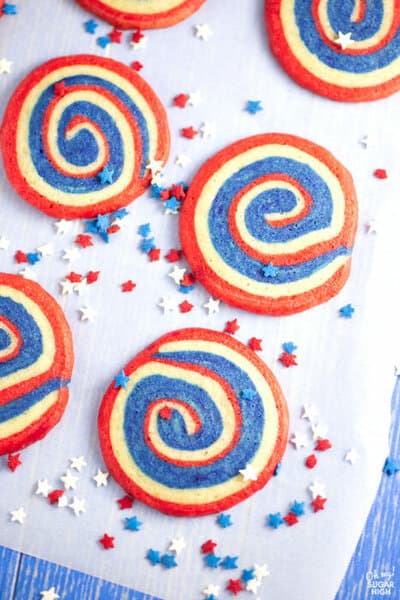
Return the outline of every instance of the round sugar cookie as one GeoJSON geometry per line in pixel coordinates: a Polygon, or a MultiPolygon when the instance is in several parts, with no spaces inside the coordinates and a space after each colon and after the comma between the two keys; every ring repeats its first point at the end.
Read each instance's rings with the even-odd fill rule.
{"type": "Polygon", "coordinates": [[[0,455],[17,451],[42,438],[55,426],[62,416],[68,400],[68,384],[71,377],[73,362],[72,338],[69,326],[59,305],[39,284],[15,275],[0,273],[0,455]]]}
{"type": "Polygon", "coordinates": [[[165,162],[169,152],[169,131],[165,110],[150,86],[130,68],[115,60],[89,55],[77,55],[52,59],[36,69],[17,87],[6,109],[0,133],[0,139],[5,169],[11,183],[23,198],[47,214],[60,218],[92,217],[121,208],[143,193],[150,182],[151,174],[148,166],[151,161],[165,162]]]}
{"type": "Polygon", "coordinates": [[[169,27],[185,19],[198,10],[205,0],[91,0],[77,0],[78,3],[88,10],[109,22],[115,26],[124,29],[130,29],[134,28],[147,29],[169,27]]]}
{"type": "Polygon", "coordinates": [[[197,279],[212,294],[224,302],[253,312],[274,315],[283,315],[301,311],[323,302],[337,294],[348,278],[353,244],[357,225],[357,205],[354,187],[349,173],[327,150],[302,138],[283,134],[261,134],[241,140],[223,149],[203,165],[193,179],[184,202],[180,219],[180,237],[185,255],[197,279]]]}
{"type": "Polygon", "coordinates": [[[166,334],[137,355],[111,384],[104,397],[99,412],[98,425],[101,448],[106,465],[112,475],[125,490],[139,500],[163,512],[176,515],[197,516],[219,512],[250,496],[266,484],[280,461],[287,442],[288,426],[288,410],[280,388],[272,373],[253,351],[228,335],[206,329],[191,328],[179,330],[166,334]],[[121,381],[121,374],[128,378],[121,381]]]}
{"type": "Polygon", "coordinates": [[[386,97],[400,89],[400,4],[393,0],[265,0],[265,13],[270,45],[273,53],[290,76],[302,86],[329,98],[340,101],[368,101],[386,97]]]}

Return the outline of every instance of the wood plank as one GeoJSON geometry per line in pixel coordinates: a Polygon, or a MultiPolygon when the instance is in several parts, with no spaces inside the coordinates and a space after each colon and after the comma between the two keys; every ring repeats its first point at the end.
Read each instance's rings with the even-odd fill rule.
{"type": "Polygon", "coordinates": [[[16,584],[21,554],[18,553],[6,548],[0,547],[0,599],[4,600],[13,598],[14,589],[16,584]]]}

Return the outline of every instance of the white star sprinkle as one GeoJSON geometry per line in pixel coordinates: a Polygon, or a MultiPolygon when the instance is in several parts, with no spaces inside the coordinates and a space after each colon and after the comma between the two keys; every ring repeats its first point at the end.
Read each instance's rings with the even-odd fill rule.
{"type": "Polygon", "coordinates": [[[62,295],[70,295],[73,293],[74,289],[74,283],[69,280],[66,279],[59,282],[59,283],[62,289],[62,295]]]}
{"type": "Polygon", "coordinates": [[[92,477],[94,478],[93,479],[96,483],[96,487],[105,486],[109,485],[107,480],[109,475],[109,473],[107,472],[103,472],[99,469],[98,468],[96,475],[92,477]]]}
{"type": "Polygon", "coordinates": [[[355,42],[351,38],[352,33],[350,32],[345,34],[340,31],[338,33],[338,37],[334,40],[336,44],[340,45],[342,50],[346,50],[348,46],[349,46],[355,42]]]}
{"type": "Polygon", "coordinates": [[[176,555],[179,555],[182,550],[186,547],[186,543],[182,535],[181,537],[173,538],[169,546],[169,551],[175,552],[176,555]]]}
{"type": "Polygon", "coordinates": [[[203,101],[203,99],[201,93],[197,91],[193,92],[190,92],[188,98],[188,104],[194,106],[196,106],[203,101]]]}
{"type": "Polygon", "coordinates": [[[219,595],[220,590],[220,586],[218,585],[209,584],[205,589],[204,587],[203,594],[206,596],[210,596],[212,595],[217,598],[219,595]]]}
{"type": "Polygon", "coordinates": [[[82,470],[87,464],[84,458],[84,456],[79,456],[81,457],[74,457],[70,459],[70,468],[73,469],[77,470],[79,472],[83,471],[82,470]]]}
{"type": "Polygon", "coordinates": [[[66,490],[70,490],[71,489],[75,490],[76,488],[76,482],[80,479],[72,474],[68,468],[66,475],[60,477],[60,479],[63,483],[66,490]]]}
{"type": "Polygon", "coordinates": [[[0,250],[6,250],[9,248],[10,242],[8,239],[3,236],[0,236],[0,250]]]}
{"type": "Polygon", "coordinates": [[[248,464],[244,469],[239,470],[239,473],[243,476],[243,480],[246,481],[256,481],[258,478],[259,471],[252,466],[252,465],[248,464]]]}
{"type": "Polygon", "coordinates": [[[62,219],[53,223],[56,229],[56,234],[59,235],[64,235],[70,228],[71,222],[64,219],[62,219]]]}
{"type": "Polygon", "coordinates": [[[81,321],[94,321],[95,317],[97,316],[97,312],[92,309],[91,307],[86,306],[79,309],[81,313],[81,321]]]}
{"type": "Polygon", "coordinates": [[[365,227],[367,235],[368,234],[376,234],[377,232],[376,220],[372,220],[368,222],[365,227]]]}
{"type": "Polygon", "coordinates": [[[11,67],[13,63],[5,58],[0,58],[0,74],[9,74],[11,71],[11,67]]]}
{"type": "Polygon", "coordinates": [[[69,247],[71,248],[64,249],[62,257],[62,259],[68,261],[70,264],[80,258],[80,252],[78,248],[76,247],[69,247]]]}
{"type": "Polygon", "coordinates": [[[219,308],[220,300],[214,299],[210,296],[208,302],[202,306],[208,310],[208,315],[214,314],[219,312],[219,308]]]}
{"type": "Polygon", "coordinates": [[[147,44],[148,38],[147,36],[143,36],[138,42],[131,41],[130,44],[133,50],[142,49],[144,49],[145,48],[147,44]]]}
{"type": "Polygon", "coordinates": [[[184,168],[185,167],[190,163],[192,159],[186,155],[184,154],[178,154],[175,160],[175,164],[179,166],[184,168]]]}
{"type": "Polygon", "coordinates": [[[290,442],[291,443],[295,446],[296,450],[297,450],[302,447],[306,447],[308,445],[308,441],[306,435],[297,432],[291,435],[290,442]]]}
{"type": "Polygon", "coordinates": [[[363,135],[359,140],[360,145],[361,145],[366,149],[368,147],[369,141],[369,136],[367,135],[363,135]]]}
{"type": "Polygon", "coordinates": [[[162,172],[163,168],[163,161],[155,160],[150,160],[146,166],[146,169],[150,171],[153,176],[154,176],[162,172]]]}
{"type": "Polygon", "coordinates": [[[255,594],[258,592],[258,589],[261,585],[261,580],[254,578],[256,579],[249,580],[246,585],[246,590],[251,592],[255,594]]]}
{"type": "Polygon", "coordinates": [[[27,515],[23,507],[21,506],[20,508],[13,511],[11,511],[11,520],[12,522],[16,522],[20,524],[24,524],[25,519],[27,515]]]}
{"type": "Polygon", "coordinates": [[[203,138],[211,138],[215,136],[215,127],[216,129],[215,123],[209,122],[204,122],[200,127],[199,129],[201,134],[203,138]]]}
{"type": "Polygon", "coordinates": [[[174,298],[167,296],[166,296],[162,298],[162,301],[157,305],[159,306],[164,310],[164,314],[168,311],[176,311],[180,302],[180,298],[174,298]]]}
{"type": "Polygon", "coordinates": [[[195,25],[195,36],[200,39],[206,41],[213,35],[213,31],[212,30],[209,26],[208,24],[198,24],[200,25],[195,25]]]}
{"type": "Polygon", "coordinates": [[[38,252],[40,253],[42,257],[48,257],[53,255],[54,253],[54,249],[52,244],[48,243],[37,248],[38,252]]]}
{"type": "Polygon", "coordinates": [[[47,497],[50,492],[51,492],[52,488],[49,484],[47,479],[43,479],[45,480],[38,480],[37,483],[36,493],[37,495],[41,495],[45,497],[47,497]]]}
{"type": "Polygon", "coordinates": [[[327,434],[327,428],[326,426],[319,423],[315,423],[317,424],[311,424],[311,428],[313,435],[313,439],[314,441],[318,439],[318,438],[322,439],[326,438],[327,434]]]}
{"type": "Polygon", "coordinates": [[[347,452],[344,458],[345,460],[353,465],[354,464],[359,460],[360,456],[357,451],[353,448],[348,451],[347,452]]]}
{"type": "Polygon", "coordinates": [[[19,272],[19,276],[20,274],[23,278],[34,281],[37,281],[37,276],[36,272],[29,268],[30,267],[26,267],[20,271],[19,272]]]}
{"type": "Polygon", "coordinates": [[[260,581],[265,577],[270,575],[270,572],[268,567],[267,564],[260,565],[256,564],[254,566],[254,573],[256,580],[260,581]]]}
{"type": "Polygon", "coordinates": [[[79,282],[74,283],[74,291],[80,296],[84,295],[88,293],[88,286],[86,278],[84,278],[79,282]]]}
{"type": "Polygon", "coordinates": [[[60,508],[64,508],[68,506],[68,498],[64,495],[58,499],[58,507],[60,508]]]}
{"type": "Polygon", "coordinates": [[[60,597],[55,591],[55,587],[53,586],[48,590],[44,590],[40,592],[41,596],[41,600],[56,600],[60,598],[60,597]]]}
{"type": "Polygon", "coordinates": [[[168,276],[172,278],[177,285],[180,285],[180,283],[186,271],[186,269],[185,268],[181,268],[176,265],[175,265],[173,269],[168,275],[168,276]]]}
{"type": "Polygon", "coordinates": [[[311,422],[312,421],[318,416],[318,412],[316,408],[314,406],[310,405],[304,405],[302,411],[301,418],[306,419],[307,419],[311,422]]]}
{"type": "Polygon", "coordinates": [[[75,515],[76,516],[80,516],[80,514],[86,512],[85,501],[84,499],[80,500],[76,497],[74,495],[73,500],[74,501],[67,506],[72,509],[75,515]]]}
{"type": "Polygon", "coordinates": [[[315,481],[310,485],[308,489],[309,489],[312,495],[312,496],[314,500],[317,496],[325,497],[326,492],[326,488],[325,484],[320,483],[322,482],[315,481]]]}

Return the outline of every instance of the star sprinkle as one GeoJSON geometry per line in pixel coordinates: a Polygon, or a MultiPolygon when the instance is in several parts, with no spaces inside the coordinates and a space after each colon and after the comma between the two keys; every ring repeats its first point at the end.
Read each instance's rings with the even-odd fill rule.
{"type": "Polygon", "coordinates": [[[204,560],[207,566],[211,568],[217,568],[221,560],[221,557],[216,556],[214,553],[210,553],[205,555],[204,560]]]}
{"type": "Polygon", "coordinates": [[[219,566],[227,570],[230,569],[234,569],[238,568],[237,562],[239,557],[237,555],[236,557],[226,556],[219,566]]]}
{"type": "Polygon", "coordinates": [[[135,289],[136,285],[132,280],[127,280],[127,281],[122,283],[121,286],[121,288],[123,293],[127,293],[131,292],[135,289]]]}
{"type": "Polygon", "coordinates": [[[13,472],[21,465],[22,465],[22,461],[20,459],[21,454],[19,453],[15,453],[17,454],[10,454],[8,455],[7,464],[8,468],[13,472]]]}
{"type": "Polygon", "coordinates": [[[375,220],[371,220],[365,224],[365,230],[368,235],[371,234],[376,234],[377,232],[377,227],[376,222],[375,220]]]}
{"type": "Polygon", "coordinates": [[[59,477],[61,478],[59,479],[63,482],[65,490],[69,490],[71,489],[75,490],[76,488],[76,482],[77,482],[79,478],[73,475],[72,474],[68,469],[67,472],[64,476],[59,477]]]}
{"type": "Polygon", "coordinates": [[[63,294],[61,295],[70,295],[74,292],[75,284],[70,281],[66,279],[59,282],[60,285],[62,289],[61,293],[63,294]]]}
{"type": "Polygon", "coordinates": [[[142,525],[142,522],[138,520],[139,519],[135,516],[131,516],[133,517],[126,517],[125,520],[125,525],[124,529],[137,532],[138,531],[139,531],[142,525]]]}
{"type": "Polygon", "coordinates": [[[357,451],[353,448],[352,447],[345,455],[344,460],[347,462],[351,463],[352,465],[359,461],[360,456],[357,451]]]}
{"type": "Polygon", "coordinates": [[[97,38],[97,45],[104,49],[105,48],[112,42],[108,36],[102,36],[97,38]]]}
{"type": "Polygon", "coordinates": [[[132,38],[130,44],[134,51],[135,50],[139,49],[143,49],[146,47],[148,39],[139,29],[132,33],[132,38]]]}
{"type": "Polygon", "coordinates": [[[302,411],[301,418],[309,420],[311,422],[318,416],[318,412],[316,408],[312,405],[304,405],[302,411]]]}
{"type": "Polygon", "coordinates": [[[43,258],[44,257],[48,257],[53,255],[54,253],[54,248],[52,244],[51,243],[47,243],[37,248],[37,250],[43,258]]]}
{"type": "Polygon", "coordinates": [[[270,575],[269,567],[265,564],[261,565],[255,564],[254,567],[254,572],[256,580],[260,581],[264,578],[270,575]]]}
{"type": "Polygon", "coordinates": [[[161,560],[160,561],[163,566],[168,569],[170,569],[177,566],[175,555],[171,554],[165,554],[161,556],[161,560]]]}
{"type": "Polygon", "coordinates": [[[311,430],[313,435],[313,439],[314,441],[318,439],[319,438],[325,438],[327,434],[327,427],[321,423],[311,423],[311,430]]]}
{"type": "Polygon", "coordinates": [[[111,549],[115,547],[114,544],[114,539],[116,539],[112,536],[107,535],[109,534],[104,533],[103,537],[100,540],[99,538],[99,543],[102,545],[105,550],[111,549]]]}
{"type": "Polygon", "coordinates": [[[255,395],[256,395],[256,391],[255,391],[251,389],[245,389],[240,391],[240,397],[248,401],[252,401],[255,395]]]}
{"type": "Polygon", "coordinates": [[[0,250],[6,250],[9,248],[10,242],[4,235],[0,236],[0,250]]]}
{"type": "Polygon", "coordinates": [[[213,553],[215,548],[217,547],[217,544],[212,540],[210,539],[208,540],[202,544],[201,549],[202,553],[205,554],[213,553]]]}
{"type": "Polygon", "coordinates": [[[13,511],[11,511],[11,522],[15,522],[20,524],[24,524],[25,518],[26,520],[27,515],[23,507],[21,505],[21,507],[13,511]]]}
{"type": "Polygon", "coordinates": [[[313,512],[315,513],[319,511],[324,510],[325,506],[326,501],[327,503],[327,498],[323,498],[323,497],[319,495],[315,497],[311,503],[311,504],[313,508],[313,512]]]}
{"type": "Polygon", "coordinates": [[[67,506],[73,510],[75,516],[80,516],[80,514],[86,512],[85,501],[84,499],[79,500],[78,498],[74,496],[73,499],[72,503],[71,503],[67,506]]]}
{"type": "Polygon", "coordinates": [[[312,454],[306,457],[305,464],[307,468],[311,469],[315,467],[317,463],[317,459],[315,455],[313,454],[312,454]]]}
{"type": "Polygon", "coordinates": [[[98,176],[102,185],[107,183],[109,184],[113,183],[114,170],[109,167],[106,165],[103,169],[103,170],[98,173],[98,176]]]}
{"type": "Polygon", "coordinates": [[[254,468],[252,465],[248,464],[244,469],[239,470],[239,473],[243,476],[243,480],[246,481],[256,481],[258,478],[259,470],[254,468]]]}
{"type": "Polygon", "coordinates": [[[0,75],[3,74],[9,74],[11,71],[11,67],[13,63],[5,58],[0,58],[0,75]]]}
{"type": "Polygon", "coordinates": [[[254,568],[252,569],[244,569],[242,572],[241,579],[246,583],[251,580],[255,579],[254,568]]]}
{"type": "Polygon", "coordinates": [[[255,594],[258,592],[258,589],[261,585],[261,581],[256,579],[251,579],[253,580],[248,581],[246,585],[246,591],[249,591],[255,594]]]}
{"type": "Polygon", "coordinates": [[[381,168],[377,169],[376,169],[373,174],[377,179],[379,179],[383,180],[388,178],[388,174],[386,170],[381,168]]]}
{"type": "Polygon", "coordinates": [[[157,305],[159,306],[164,310],[164,314],[168,311],[176,311],[180,302],[180,299],[178,299],[170,297],[163,297],[161,302],[157,305]]]}
{"type": "Polygon", "coordinates": [[[190,312],[193,308],[195,306],[186,300],[179,304],[179,308],[181,313],[185,313],[190,312]]]}
{"type": "Polygon", "coordinates": [[[339,30],[338,33],[338,37],[333,41],[337,44],[340,45],[342,50],[346,50],[350,45],[354,43],[355,42],[351,38],[352,33],[350,32],[345,34],[339,30]]]}
{"type": "Polygon", "coordinates": [[[278,269],[277,268],[273,266],[272,262],[269,262],[269,264],[262,268],[262,272],[264,277],[267,278],[274,278],[276,275],[278,271],[278,269]]]}
{"type": "Polygon", "coordinates": [[[184,154],[180,154],[176,157],[175,162],[175,164],[183,168],[187,166],[191,161],[192,159],[186,155],[184,154]]]}
{"type": "Polygon", "coordinates": [[[47,479],[43,479],[45,480],[39,480],[37,481],[35,494],[40,495],[44,497],[48,497],[49,494],[52,489],[52,488],[49,484],[47,479]]]}
{"type": "Polygon", "coordinates": [[[123,510],[132,508],[134,502],[132,498],[130,496],[126,495],[120,499],[117,500],[118,505],[119,503],[120,510],[123,510]]]}
{"type": "Polygon", "coordinates": [[[60,97],[60,98],[65,96],[66,92],[65,83],[64,81],[59,81],[54,84],[54,92],[55,96],[60,97]]]}
{"type": "Polygon", "coordinates": [[[190,92],[188,96],[188,104],[195,107],[196,106],[202,102],[203,100],[201,93],[198,91],[193,91],[195,92],[190,92]]]}
{"type": "Polygon", "coordinates": [[[254,352],[258,351],[262,351],[262,345],[261,347],[262,340],[254,337],[253,337],[248,341],[248,345],[254,352]]]}
{"type": "Polygon", "coordinates": [[[255,114],[263,110],[263,108],[261,105],[261,101],[259,100],[254,101],[252,100],[248,100],[245,109],[245,111],[249,113],[250,114],[255,114]]]}
{"type": "Polygon", "coordinates": [[[23,278],[34,281],[37,281],[37,274],[33,270],[28,267],[27,267],[19,271],[19,276],[20,274],[23,278]]]}
{"type": "Polygon", "coordinates": [[[209,317],[211,315],[219,312],[219,308],[220,300],[214,299],[210,296],[208,301],[202,306],[207,309],[209,317]]]}
{"type": "Polygon", "coordinates": [[[172,278],[177,285],[179,285],[186,271],[186,269],[175,266],[172,271],[167,275],[172,278]]]}
{"type": "Polygon", "coordinates": [[[297,347],[293,342],[289,341],[282,344],[283,350],[288,353],[290,354],[294,354],[294,353],[297,348],[297,347]]]}
{"type": "Polygon", "coordinates": [[[154,566],[160,563],[161,561],[160,552],[152,549],[149,549],[147,553],[145,558],[154,566]]]}
{"type": "Polygon", "coordinates": [[[95,34],[98,24],[92,19],[90,19],[90,20],[84,23],[85,31],[90,34],[95,34]]]}
{"type": "Polygon", "coordinates": [[[220,590],[220,586],[218,585],[209,584],[205,589],[204,587],[203,593],[206,597],[210,596],[214,596],[214,598],[217,598],[219,595],[220,590]]]}
{"type": "Polygon", "coordinates": [[[212,30],[209,26],[208,24],[198,24],[200,25],[195,25],[194,30],[195,28],[195,37],[202,40],[207,41],[213,35],[213,31],[212,30]]]}
{"type": "Polygon", "coordinates": [[[120,44],[121,43],[122,31],[118,30],[115,27],[108,35],[109,38],[112,43],[116,43],[120,44]]]}
{"type": "Polygon", "coordinates": [[[92,479],[96,482],[96,486],[97,488],[101,486],[106,486],[108,485],[108,481],[109,473],[107,472],[103,472],[98,468],[96,475],[94,475],[92,479]]]}
{"type": "Polygon", "coordinates": [[[199,130],[201,134],[202,138],[206,139],[211,138],[215,136],[216,128],[216,127],[215,123],[214,123],[206,121],[200,126],[199,130]]]}
{"type": "Polygon", "coordinates": [[[61,220],[54,222],[54,226],[56,229],[56,235],[63,235],[69,230],[71,223],[71,222],[64,219],[61,219],[61,220]]]}
{"type": "Polygon", "coordinates": [[[302,447],[306,447],[308,445],[308,441],[306,436],[307,435],[296,432],[291,436],[290,441],[290,443],[294,445],[296,449],[297,450],[302,447]]]}
{"type": "Polygon", "coordinates": [[[292,366],[297,366],[298,364],[296,361],[296,355],[283,351],[281,355],[278,360],[287,368],[291,367],[292,366]]]}
{"type": "Polygon", "coordinates": [[[284,517],[283,518],[284,520],[288,526],[292,526],[298,523],[298,519],[296,515],[294,513],[290,512],[284,517]]]}
{"type": "Polygon", "coordinates": [[[297,517],[301,516],[305,514],[305,502],[299,502],[295,500],[290,508],[290,513],[294,514],[297,517]]]}
{"type": "Polygon", "coordinates": [[[15,4],[5,3],[3,4],[2,10],[3,14],[10,15],[16,15],[17,13],[17,7],[15,4]]]}
{"type": "Polygon", "coordinates": [[[217,524],[221,526],[222,528],[226,528],[233,525],[233,523],[231,519],[231,515],[229,514],[221,513],[217,518],[217,524]]]}
{"type": "Polygon", "coordinates": [[[276,529],[285,522],[283,520],[280,512],[276,512],[278,513],[272,513],[268,515],[267,525],[275,529],[276,529]]]}
{"type": "Polygon", "coordinates": [[[190,127],[185,127],[181,129],[181,136],[188,139],[194,139],[199,133],[199,131],[194,129],[193,126],[188,126],[190,127]]]}
{"type": "Polygon", "coordinates": [[[92,236],[88,234],[80,234],[75,238],[74,243],[79,246],[83,249],[93,246],[92,236]]]}
{"type": "Polygon", "coordinates": [[[332,445],[329,439],[323,439],[319,438],[317,441],[314,449],[317,451],[326,451],[331,448],[332,448],[332,445]]]}
{"type": "Polygon", "coordinates": [[[186,547],[186,543],[183,537],[181,535],[180,537],[174,538],[172,539],[170,544],[168,548],[169,551],[173,552],[177,555],[179,555],[182,550],[186,547]]]}
{"type": "Polygon", "coordinates": [[[56,600],[60,598],[60,596],[56,593],[55,588],[54,586],[50,588],[51,589],[41,591],[40,594],[41,596],[41,600],[56,600]]]}
{"type": "Polygon", "coordinates": [[[341,317],[346,318],[352,318],[352,316],[355,310],[353,306],[351,304],[347,304],[339,309],[340,315],[341,317]]]}
{"type": "Polygon", "coordinates": [[[232,592],[235,596],[241,591],[244,591],[241,580],[239,579],[235,580],[233,579],[229,579],[229,583],[226,587],[227,590],[232,592]]]}
{"type": "Polygon", "coordinates": [[[71,459],[70,460],[70,465],[71,469],[75,469],[79,472],[83,471],[82,470],[87,464],[85,461],[84,456],[79,456],[81,457],[75,457],[71,459]]]}
{"type": "Polygon", "coordinates": [[[317,481],[315,481],[310,485],[308,489],[309,489],[312,495],[313,499],[314,499],[319,496],[325,496],[326,492],[326,486],[323,484],[317,481]]]}
{"type": "Polygon", "coordinates": [[[64,490],[58,489],[54,489],[56,490],[51,491],[47,496],[51,505],[59,504],[60,503],[60,499],[64,496],[64,490]]]}
{"type": "Polygon", "coordinates": [[[132,68],[136,71],[140,71],[143,67],[143,64],[139,61],[136,60],[131,63],[132,68]]]}
{"type": "Polygon", "coordinates": [[[97,316],[97,312],[92,309],[91,307],[87,306],[80,308],[79,311],[81,314],[81,321],[94,321],[95,317],[97,316]]]}
{"type": "Polygon", "coordinates": [[[62,259],[71,263],[75,261],[80,258],[80,252],[78,248],[76,247],[70,247],[72,248],[68,248],[63,251],[62,259]]]}
{"type": "Polygon", "coordinates": [[[185,107],[188,101],[189,97],[187,94],[181,93],[179,94],[173,98],[173,102],[174,106],[182,108],[186,108],[185,107]]]}
{"type": "Polygon", "coordinates": [[[167,406],[163,406],[161,410],[159,411],[159,415],[162,419],[166,420],[170,420],[173,412],[172,408],[166,405],[167,406]]]}
{"type": "Polygon", "coordinates": [[[89,285],[94,283],[97,282],[98,279],[100,274],[100,271],[90,271],[87,273],[86,280],[89,285]]]}
{"type": "Polygon", "coordinates": [[[227,321],[226,324],[224,331],[224,333],[230,334],[233,335],[240,329],[240,327],[237,321],[237,318],[235,318],[235,319],[231,321],[227,321]]]}
{"type": "Polygon", "coordinates": [[[390,457],[388,457],[385,462],[383,469],[383,472],[387,474],[385,475],[391,476],[395,475],[399,470],[400,472],[400,461],[390,457]]]}

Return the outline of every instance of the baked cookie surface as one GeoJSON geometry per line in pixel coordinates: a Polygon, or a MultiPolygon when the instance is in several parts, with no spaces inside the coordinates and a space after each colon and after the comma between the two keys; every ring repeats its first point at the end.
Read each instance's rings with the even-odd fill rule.
{"type": "Polygon", "coordinates": [[[123,370],[123,383],[118,376],[106,392],[100,408],[98,422],[100,442],[104,460],[111,474],[124,489],[136,498],[165,513],[192,516],[214,513],[236,504],[264,486],[279,463],[287,442],[288,418],[286,403],[275,377],[253,351],[228,335],[206,329],[191,328],[179,330],[166,334],[135,357],[123,370]],[[250,479],[240,472],[246,469],[254,475],[250,479]]]}

